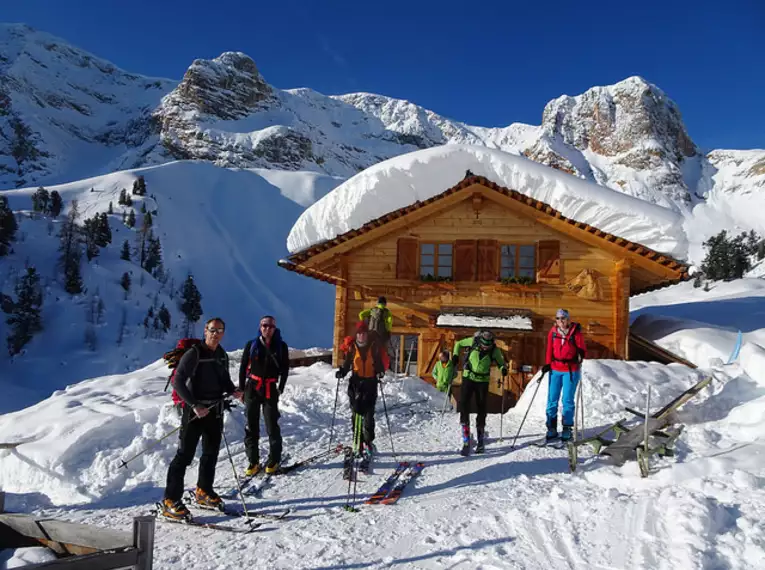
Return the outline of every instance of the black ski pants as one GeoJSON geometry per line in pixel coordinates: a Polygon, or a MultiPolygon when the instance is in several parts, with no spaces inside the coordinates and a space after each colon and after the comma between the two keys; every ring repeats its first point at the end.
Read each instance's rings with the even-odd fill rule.
{"type": "MultiPolygon", "coordinates": [[[[362,440],[366,443],[371,444],[375,438],[375,419],[374,415],[378,392],[378,382],[376,378],[362,378],[353,373],[349,381],[348,394],[351,410],[363,417],[363,427],[362,440]]],[[[352,415],[352,429],[354,426],[352,415]]]]}
{"type": "Polygon", "coordinates": [[[282,436],[278,422],[280,415],[278,408],[278,392],[274,385],[270,391],[270,398],[266,398],[262,390],[258,392],[252,384],[248,384],[245,396],[247,423],[245,430],[244,442],[247,456],[251,465],[259,463],[260,458],[259,449],[260,427],[261,407],[266,430],[269,440],[269,461],[281,462],[282,450],[282,436]]]}
{"type": "Polygon", "coordinates": [[[477,414],[476,425],[477,432],[483,432],[485,428],[487,411],[487,405],[489,386],[489,382],[477,382],[463,377],[460,396],[460,423],[463,425],[469,425],[470,421],[471,398],[475,397],[477,414]]]}
{"type": "Polygon", "coordinates": [[[176,501],[182,498],[186,470],[194,458],[200,437],[202,441],[202,453],[199,466],[197,486],[208,492],[213,490],[215,471],[222,436],[223,422],[223,410],[212,408],[206,417],[198,418],[190,406],[184,405],[182,411],[182,426],[180,430],[178,450],[168,469],[165,493],[165,498],[176,501]]]}

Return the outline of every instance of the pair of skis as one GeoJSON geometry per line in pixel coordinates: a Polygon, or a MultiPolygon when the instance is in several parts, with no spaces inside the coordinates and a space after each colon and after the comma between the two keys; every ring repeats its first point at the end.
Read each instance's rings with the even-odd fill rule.
{"type": "Polygon", "coordinates": [[[425,466],[423,462],[418,462],[412,465],[408,462],[400,462],[394,470],[371,497],[365,501],[365,504],[383,504],[388,505],[395,504],[401,496],[404,489],[407,485],[421,473],[425,466]]]}

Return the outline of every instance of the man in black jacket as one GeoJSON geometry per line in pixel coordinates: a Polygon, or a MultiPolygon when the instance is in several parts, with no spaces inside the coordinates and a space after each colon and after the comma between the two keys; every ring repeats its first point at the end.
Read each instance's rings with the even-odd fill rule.
{"type": "Polygon", "coordinates": [[[193,460],[201,436],[203,449],[199,469],[196,493],[197,503],[218,507],[222,501],[213,489],[215,473],[223,426],[223,399],[228,393],[241,400],[244,394],[232,384],[229,372],[227,354],[220,344],[226,325],[221,318],[212,318],[205,324],[204,342],[189,349],[180,360],[174,376],[174,388],[183,401],[182,421],[178,451],[169,466],[163,504],[163,515],[172,518],[187,518],[190,513],[181,500],[186,470],[193,460]]]}
{"type": "Polygon", "coordinates": [[[239,374],[239,387],[245,394],[245,401],[247,408],[247,423],[244,441],[249,464],[245,474],[249,476],[257,474],[261,468],[259,460],[260,415],[262,407],[265,426],[269,439],[269,454],[265,469],[267,473],[275,473],[279,469],[282,453],[282,439],[279,424],[278,399],[285,386],[289,370],[289,358],[288,347],[282,338],[273,316],[267,315],[260,319],[260,328],[258,336],[246,344],[243,351],[239,374]]]}

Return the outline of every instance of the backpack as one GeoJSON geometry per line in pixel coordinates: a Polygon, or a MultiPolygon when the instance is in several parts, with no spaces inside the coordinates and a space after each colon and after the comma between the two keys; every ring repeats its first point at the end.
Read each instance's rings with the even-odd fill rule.
{"type": "MultiPolygon", "coordinates": [[[[271,358],[276,366],[277,370],[281,371],[281,366],[274,353],[259,340],[259,337],[249,341],[249,358],[246,370],[247,377],[250,373],[250,368],[252,360],[258,356],[261,349],[264,349],[271,358]]],[[[282,342],[279,341],[276,352],[281,356],[282,348],[282,342]]],[[[281,341],[281,337],[278,339],[281,341]]]]}
{"type": "MultiPolygon", "coordinates": [[[[202,339],[194,338],[182,338],[177,343],[175,348],[165,353],[163,358],[169,369],[172,370],[165,387],[165,392],[170,384],[174,386],[171,395],[174,406],[184,406],[184,402],[177,393],[175,389],[175,375],[177,366],[181,358],[188,350],[193,349],[198,351],[198,347],[203,343],[202,339]]],[[[196,367],[199,363],[199,357],[197,363],[191,376],[196,372],[196,367]]]]}
{"type": "Polygon", "coordinates": [[[386,309],[378,307],[374,307],[370,312],[369,320],[368,324],[370,332],[373,332],[377,334],[379,339],[387,340],[388,334],[385,324],[385,313],[386,309]]]}

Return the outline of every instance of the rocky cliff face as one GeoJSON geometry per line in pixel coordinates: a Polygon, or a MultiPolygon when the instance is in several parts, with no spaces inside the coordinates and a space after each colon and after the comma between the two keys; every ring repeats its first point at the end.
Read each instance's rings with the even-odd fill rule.
{"type": "Polygon", "coordinates": [[[545,105],[540,127],[516,123],[500,128],[475,127],[445,118],[410,102],[367,93],[327,97],[310,89],[278,90],[267,83],[250,57],[240,52],[227,52],[212,60],[194,60],[180,82],[133,75],[49,35],[21,26],[0,25],[0,187],[76,179],[111,171],[181,159],[205,160],[224,167],[251,167],[318,171],[345,178],[382,160],[415,150],[450,143],[478,144],[520,155],[635,196],[674,208],[683,207],[723,183],[739,189],[761,188],[764,151],[743,158],[734,151],[713,151],[704,157],[689,137],[676,104],[657,87],[636,76],[613,85],[593,88],[580,95],[559,97],[545,105]]]}

